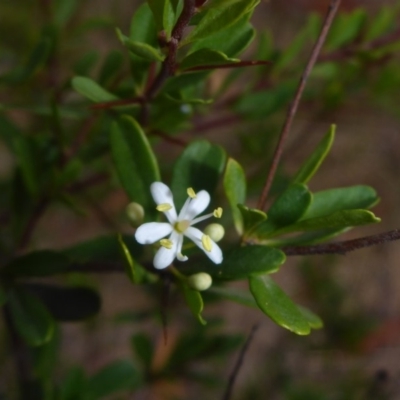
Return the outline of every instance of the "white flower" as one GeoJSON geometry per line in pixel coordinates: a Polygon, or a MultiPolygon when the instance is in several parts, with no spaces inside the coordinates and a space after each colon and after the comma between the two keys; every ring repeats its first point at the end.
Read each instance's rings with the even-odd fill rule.
{"type": "Polygon", "coordinates": [[[195,217],[204,211],[210,203],[210,196],[207,191],[201,190],[196,194],[192,188],[188,188],[187,192],[189,196],[178,216],[174,205],[172,192],[166,185],[160,182],[153,182],[150,188],[153,198],[157,205],[157,210],[163,212],[168,220],[168,222],[161,223],[157,222],[146,223],[140,226],[135,233],[135,237],[138,242],[142,244],[151,244],[159,241],[161,246],[155,255],[153,263],[155,268],[160,269],[168,267],[176,257],[180,261],[186,261],[189,257],[182,255],[182,247],[184,236],[193,241],[214,263],[218,264],[222,262],[223,258],[222,252],[218,245],[207,235],[204,234],[192,225],[214,216],[220,218],[222,214],[222,208],[218,208],[212,213],[196,218],[195,217]],[[168,239],[164,238],[169,235],[168,239]]]}

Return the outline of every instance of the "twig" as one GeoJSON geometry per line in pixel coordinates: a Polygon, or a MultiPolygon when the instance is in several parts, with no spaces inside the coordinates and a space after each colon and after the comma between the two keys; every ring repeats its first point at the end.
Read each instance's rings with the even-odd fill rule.
{"type": "Polygon", "coordinates": [[[255,333],[260,326],[256,323],[252,328],[246,341],[241,349],[233,369],[229,378],[228,383],[223,396],[221,400],[230,400],[232,393],[233,387],[237,378],[240,369],[243,365],[244,358],[253,339],[255,333]]]}
{"type": "Polygon", "coordinates": [[[270,189],[283,151],[283,147],[291,127],[293,120],[298,108],[306,83],[316,61],[323,45],[328,32],[341,2],[341,0],[332,0],[329,7],[325,20],[318,38],[315,44],[308,62],[302,75],[293,100],[289,107],[284,124],[281,131],[280,135],[270,167],[266,181],[258,203],[258,209],[263,210],[265,206],[268,193],[270,189]]]}
{"type": "Polygon", "coordinates": [[[215,65],[203,65],[190,68],[184,70],[185,72],[194,71],[206,70],[213,69],[228,69],[245,67],[254,66],[266,65],[270,65],[272,63],[269,61],[255,60],[253,61],[242,61],[234,63],[230,63],[215,65]]]}
{"type": "Polygon", "coordinates": [[[289,246],[280,248],[289,256],[300,255],[310,255],[333,254],[344,255],[349,252],[357,250],[362,248],[369,247],[396,240],[400,240],[400,229],[397,229],[379,234],[378,234],[350,240],[319,245],[301,246],[289,246]]]}

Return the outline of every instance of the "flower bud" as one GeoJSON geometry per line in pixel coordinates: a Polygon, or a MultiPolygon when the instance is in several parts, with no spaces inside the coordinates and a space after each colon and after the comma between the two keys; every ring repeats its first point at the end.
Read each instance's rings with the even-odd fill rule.
{"type": "Polygon", "coordinates": [[[204,272],[199,272],[201,273],[194,274],[188,277],[187,280],[188,285],[193,289],[199,291],[203,291],[208,289],[212,284],[212,277],[208,274],[204,272]]]}
{"type": "Polygon", "coordinates": [[[224,227],[221,225],[217,223],[213,223],[209,225],[204,229],[204,233],[210,237],[214,242],[218,242],[224,237],[225,233],[224,227]]]}
{"type": "Polygon", "coordinates": [[[143,221],[144,217],[144,211],[143,207],[139,204],[135,202],[130,202],[126,208],[126,214],[129,221],[132,226],[135,227],[139,226],[143,221]]]}

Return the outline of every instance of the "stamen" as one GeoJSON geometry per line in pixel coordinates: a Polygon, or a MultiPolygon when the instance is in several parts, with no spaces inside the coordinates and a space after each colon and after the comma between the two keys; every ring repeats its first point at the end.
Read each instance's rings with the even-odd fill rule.
{"type": "Polygon", "coordinates": [[[184,233],[186,230],[190,225],[190,221],[186,220],[182,220],[177,222],[174,227],[177,232],[180,233],[184,233]]]}
{"type": "Polygon", "coordinates": [[[203,235],[201,241],[203,246],[206,251],[211,252],[212,248],[212,242],[209,236],[207,235],[203,235]]]}
{"type": "Polygon", "coordinates": [[[193,188],[189,187],[187,190],[187,193],[189,197],[193,199],[197,197],[195,192],[193,188]]]}
{"type": "Polygon", "coordinates": [[[171,205],[168,203],[164,203],[157,205],[156,209],[161,212],[164,212],[169,210],[172,209],[172,205],[171,205]]]}
{"type": "Polygon", "coordinates": [[[172,249],[173,243],[171,240],[167,239],[161,239],[159,243],[160,243],[160,245],[168,249],[172,249]]]}
{"type": "Polygon", "coordinates": [[[220,207],[218,207],[218,208],[214,210],[213,215],[213,216],[217,218],[221,218],[222,217],[223,209],[220,207]]]}

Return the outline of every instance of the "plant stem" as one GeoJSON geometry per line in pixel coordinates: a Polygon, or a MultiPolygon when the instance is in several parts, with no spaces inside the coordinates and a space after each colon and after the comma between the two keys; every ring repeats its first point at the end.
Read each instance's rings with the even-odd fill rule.
{"type": "Polygon", "coordinates": [[[296,113],[303,93],[309,76],[317,59],[337,11],[342,0],[332,0],[331,2],[320,33],[312,51],[309,59],[299,82],[294,98],[289,107],[284,124],[281,131],[280,135],[270,167],[265,184],[258,202],[258,209],[263,210],[266,204],[266,200],[274,178],[283,151],[283,147],[289,133],[294,117],[296,113]]]}

